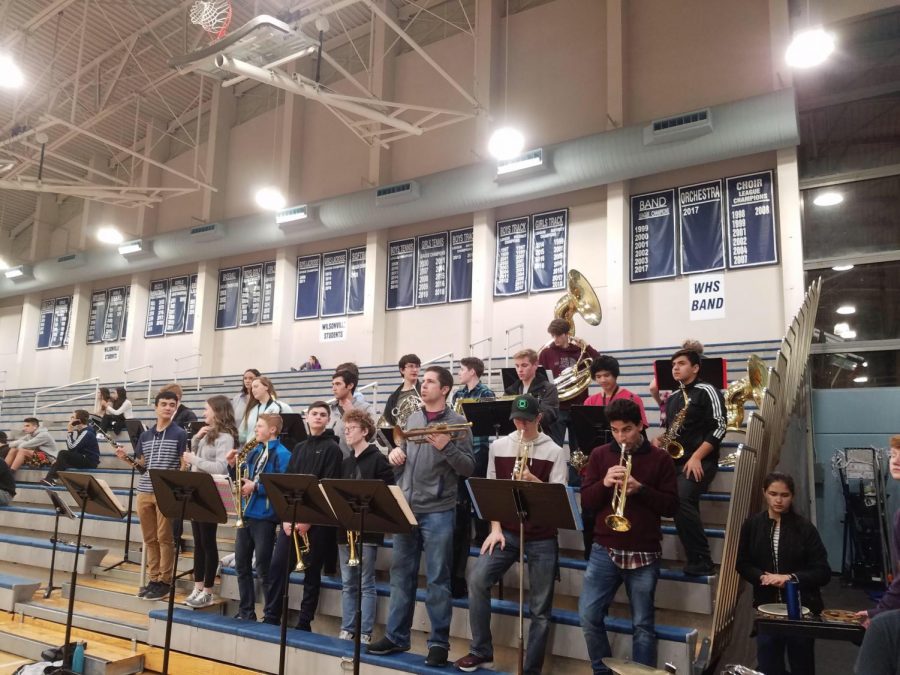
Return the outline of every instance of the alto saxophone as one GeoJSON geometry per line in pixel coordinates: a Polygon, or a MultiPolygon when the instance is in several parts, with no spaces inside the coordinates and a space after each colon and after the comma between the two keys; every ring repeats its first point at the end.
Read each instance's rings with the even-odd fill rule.
{"type": "Polygon", "coordinates": [[[684,406],[676,415],[668,429],[659,439],[659,447],[664,448],[670,455],[674,459],[679,459],[683,457],[685,451],[683,445],[675,439],[679,434],[687,416],[690,400],[688,396],[683,383],[679,385],[684,402],[684,406]]]}
{"type": "Polygon", "coordinates": [[[237,515],[236,528],[243,528],[245,525],[243,521],[243,517],[246,506],[243,499],[242,488],[243,473],[242,469],[250,452],[258,443],[255,437],[251,440],[247,441],[238,453],[235,459],[235,480],[233,484],[233,493],[237,515]]]}

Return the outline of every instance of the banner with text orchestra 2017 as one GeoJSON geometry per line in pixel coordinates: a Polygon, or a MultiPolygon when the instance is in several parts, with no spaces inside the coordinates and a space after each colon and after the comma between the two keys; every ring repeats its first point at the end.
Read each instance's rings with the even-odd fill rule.
{"type": "Polygon", "coordinates": [[[676,273],[675,264],[675,239],[676,217],[675,190],[671,189],[631,197],[630,230],[630,249],[631,253],[630,278],[632,282],[674,277],[676,273]]]}
{"type": "Polygon", "coordinates": [[[723,225],[723,209],[722,180],[716,180],[678,188],[681,240],[681,270],[683,274],[692,274],[720,270],[725,267],[725,255],[723,225]]]}

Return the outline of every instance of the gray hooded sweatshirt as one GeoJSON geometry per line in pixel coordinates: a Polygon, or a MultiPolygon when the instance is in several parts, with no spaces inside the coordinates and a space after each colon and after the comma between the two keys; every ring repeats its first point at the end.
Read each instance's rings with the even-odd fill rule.
{"type": "Polygon", "coordinates": [[[54,440],[48,431],[45,426],[39,426],[33,434],[27,434],[16,440],[10,442],[10,447],[15,447],[33,450],[41,450],[54,457],[57,455],[57,448],[54,440]]]}

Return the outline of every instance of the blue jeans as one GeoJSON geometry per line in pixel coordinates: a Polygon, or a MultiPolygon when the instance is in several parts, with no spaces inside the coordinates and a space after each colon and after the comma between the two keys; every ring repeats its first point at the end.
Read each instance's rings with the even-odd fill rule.
{"type": "Polygon", "coordinates": [[[609,608],[620,585],[624,581],[631,608],[633,627],[632,650],[632,661],[656,668],[657,658],[657,641],[655,633],[655,621],[654,598],[656,585],[659,575],[659,561],[637,569],[620,569],[613,563],[606,548],[594,543],[583,581],[579,605],[579,614],[594,674],[606,674],[611,672],[602,662],[603,658],[612,656],[604,624],[609,608]]]}
{"type": "Polygon", "coordinates": [[[255,571],[261,583],[264,594],[267,598],[270,594],[269,569],[276,536],[276,523],[269,521],[250,518],[245,518],[245,527],[237,529],[235,545],[235,561],[239,590],[239,618],[256,621],[255,605],[256,601],[253,574],[251,567],[254,551],[256,555],[255,571]]]}
{"type": "MultiPolygon", "coordinates": [[[[525,542],[525,553],[527,557],[529,588],[528,596],[530,623],[524,666],[525,673],[539,674],[544,660],[546,645],[549,634],[552,604],[558,559],[558,544],[555,538],[525,542]]],[[[505,549],[495,547],[493,553],[480,555],[468,576],[469,604],[469,620],[473,639],[470,648],[470,653],[489,659],[493,658],[491,626],[491,588],[519,558],[519,536],[504,529],[505,549]]]]}
{"type": "Polygon", "coordinates": [[[360,566],[351,567],[347,564],[349,559],[349,547],[345,543],[338,546],[342,581],[342,620],[341,629],[355,635],[356,631],[357,597],[357,583],[360,569],[362,573],[361,635],[372,635],[375,620],[377,599],[375,584],[375,576],[378,547],[373,544],[366,544],[356,549],[363,552],[360,566]]]}
{"type": "Polygon", "coordinates": [[[391,593],[386,633],[386,638],[403,649],[410,646],[410,633],[415,605],[421,554],[424,549],[426,564],[426,607],[431,627],[427,643],[428,647],[439,646],[449,650],[449,631],[452,613],[450,575],[456,507],[446,511],[434,513],[415,513],[418,523],[410,534],[393,535],[393,558],[391,568],[391,593]]]}

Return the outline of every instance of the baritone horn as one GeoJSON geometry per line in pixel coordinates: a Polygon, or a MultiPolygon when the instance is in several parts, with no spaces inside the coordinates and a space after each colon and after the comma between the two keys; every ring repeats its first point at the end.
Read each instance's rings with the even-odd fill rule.
{"type": "Polygon", "coordinates": [[[245,444],[238,453],[235,459],[235,480],[233,484],[233,494],[237,518],[235,528],[240,528],[246,527],[243,518],[246,505],[243,498],[242,491],[242,483],[243,473],[242,469],[250,452],[258,443],[255,437],[245,444]]]}
{"type": "Polygon", "coordinates": [[[612,530],[616,532],[628,532],[631,528],[631,523],[624,514],[627,497],[627,484],[631,475],[632,463],[632,454],[627,450],[627,446],[623,445],[621,449],[621,453],[619,466],[625,466],[625,472],[620,485],[615,486],[612,501],[612,507],[613,513],[605,517],[605,524],[612,530]]]}
{"type": "Polygon", "coordinates": [[[296,524],[292,524],[292,536],[297,559],[297,563],[294,571],[301,572],[305,570],[305,565],[302,557],[310,552],[310,544],[307,532],[302,533],[298,533],[297,526],[296,524]],[[302,547],[300,542],[302,538],[302,547]]]}

